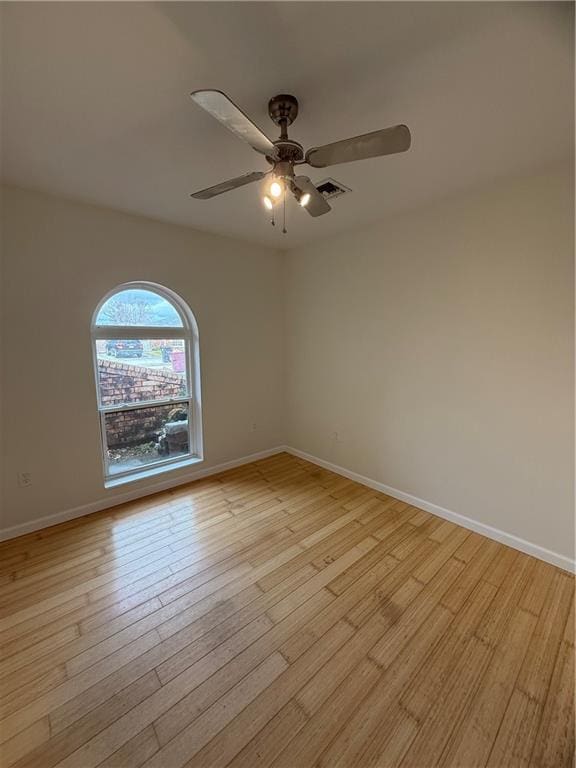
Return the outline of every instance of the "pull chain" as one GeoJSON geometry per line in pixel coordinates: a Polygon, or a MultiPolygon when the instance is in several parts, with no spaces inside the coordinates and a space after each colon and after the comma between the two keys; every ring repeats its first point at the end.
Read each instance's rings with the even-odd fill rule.
{"type": "Polygon", "coordinates": [[[283,206],[283,228],[282,230],[283,234],[287,234],[286,225],[286,188],[284,185],[283,206]]]}

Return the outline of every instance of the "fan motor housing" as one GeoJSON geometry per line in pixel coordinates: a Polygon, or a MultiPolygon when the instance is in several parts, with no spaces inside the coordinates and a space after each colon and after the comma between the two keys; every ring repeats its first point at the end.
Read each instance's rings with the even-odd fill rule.
{"type": "Polygon", "coordinates": [[[284,120],[285,125],[292,125],[298,114],[298,102],[295,96],[287,94],[281,94],[270,99],[268,106],[269,116],[276,125],[280,126],[284,120]]]}
{"type": "Polygon", "coordinates": [[[275,158],[268,158],[270,162],[278,162],[299,163],[304,160],[304,151],[302,146],[298,142],[288,139],[280,139],[274,142],[275,152],[275,158]]]}

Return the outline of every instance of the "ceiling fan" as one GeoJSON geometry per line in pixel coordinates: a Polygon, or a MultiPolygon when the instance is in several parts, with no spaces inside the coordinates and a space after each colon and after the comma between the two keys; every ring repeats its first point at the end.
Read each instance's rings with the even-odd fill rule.
{"type": "Polygon", "coordinates": [[[307,175],[295,175],[295,166],[306,164],[314,168],[322,168],[343,163],[403,152],[409,149],[411,142],[411,135],[407,126],[399,125],[313,148],[305,152],[301,144],[288,137],[288,128],[298,116],[298,101],[293,95],[278,95],[269,100],[268,109],[270,118],[280,129],[280,137],[275,141],[270,140],[252,121],[249,117],[222,92],[217,90],[199,90],[190,94],[194,101],[255,150],[264,156],[272,167],[268,172],[254,171],[191,194],[192,198],[205,200],[270,176],[265,183],[263,202],[266,208],[273,213],[276,205],[285,199],[288,191],[313,218],[330,212],[331,207],[307,175]]]}

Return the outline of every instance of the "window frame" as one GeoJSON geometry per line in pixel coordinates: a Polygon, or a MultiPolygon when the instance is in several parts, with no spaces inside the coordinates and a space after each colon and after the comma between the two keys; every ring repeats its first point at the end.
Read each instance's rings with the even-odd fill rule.
{"type": "Polygon", "coordinates": [[[163,286],[149,282],[134,281],[121,284],[110,291],[100,300],[92,316],[91,329],[91,344],[101,438],[100,443],[105,488],[139,479],[178,467],[201,462],[203,458],[203,438],[200,387],[200,363],[198,326],[192,311],[176,293],[163,286]],[[171,340],[182,339],[184,343],[186,364],[187,396],[107,405],[102,405],[98,364],[97,341],[109,339],[171,340]],[[105,425],[106,414],[146,408],[185,404],[188,408],[188,454],[154,461],[136,468],[132,467],[125,470],[110,473],[105,425]],[[135,289],[146,290],[169,302],[176,311],[182,322],[182,326],[97,325],[97,318],[104,304],[111,298],[125,291],[135,289]]]}

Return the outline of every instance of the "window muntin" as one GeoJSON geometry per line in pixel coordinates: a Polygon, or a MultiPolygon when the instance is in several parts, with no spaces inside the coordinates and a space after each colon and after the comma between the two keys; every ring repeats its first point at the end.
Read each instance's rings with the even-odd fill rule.
{"type": "Polygon", "coordinates": [[[138,474],[160,469],[183,460],[200,460],[202,456],[198,337],[196,324],[192,313],[175,294],[163,288],[146,284],[126,284],[105,298],[96,312],[92,329],[93,349],[98,405],[100,417],[105,480],[115,482],[136,479],[138,474]]]}

